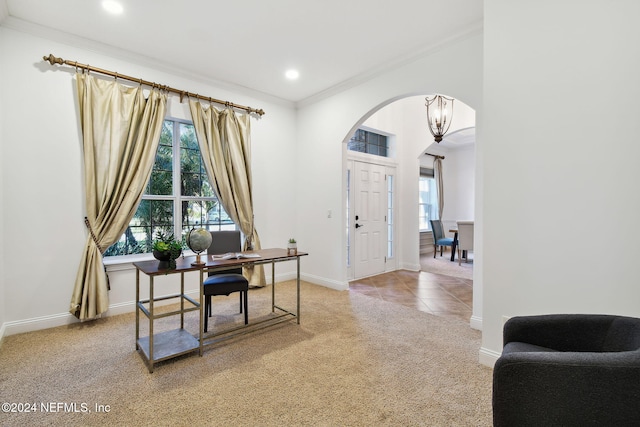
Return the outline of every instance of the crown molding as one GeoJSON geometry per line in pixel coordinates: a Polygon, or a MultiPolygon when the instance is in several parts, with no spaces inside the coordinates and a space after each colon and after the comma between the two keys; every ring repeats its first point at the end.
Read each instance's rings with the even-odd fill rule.
{"type": "MultiPolygon", "coordinates": [[[[4,20],[0,22],[0,26],[70,46],[83,49],[133,63],[201,83],[229,91],[273,104],[291,108],[295,108],[294,102],[234,83],[215,79],[205,75],[181,68],[160,60],[149,57],[97,41],[88,39],[44,26],[19,19],[8,15],[4,20]]],[[[82,62],[82,58],[63,58],[75,61],[82,62]]],[[[6,0],[0,0],[0,9],[3,2],[6,6],[6,0]]],[[[165,84],[163,81],[158,83],[165,84]]]]}
{"type": "Polygon", "coordinates": [[[382,65],[373,68],[368,71],[355,76],[297,102],[296,105],[298,108],[310,105],[362,84],[391,71],[400,68],[429,56],[451,45],[475,36],[483,34],[483,20],[479,20],[464,30],[436,43],[426,45],[414,52],[401,56],[382,65]]]}
{"type": "MultiPolygon", "coordinates": [[[[165,62],[106,44],[40,25],[32,23],[10,16],[7,7],[6,0],[0,0],[0,26],[54,41],[74,47],[81,48],[165,72],[215,87],[288,108],[301,108],[315,103],[355,87],[389,72],[425,58],[451,45],[483,33],[483,20],[477,21],[465,29],[439,42],[426,45],[418,50],[389,61],[384,64],[352,77],[315,94],[298,101],[291,101],[244,86],[226,81],[214,79],[209,76],[184,69],[165,62]]],[[[80,62],[82,58],[74,59],[80,62]]]]}

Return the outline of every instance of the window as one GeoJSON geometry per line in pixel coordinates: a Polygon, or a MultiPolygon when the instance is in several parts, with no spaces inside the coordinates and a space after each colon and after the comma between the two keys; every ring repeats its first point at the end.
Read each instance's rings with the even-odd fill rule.
{"type": "Polygon", "coordinates": [[[376,155],[384,157],[388,157],[389,153],[388,139],[387,136],[368,131],[358,128],[347,144],[347,149],[353,151],[376,155]]]}
{"type": "Polygon", "coordinates": [[[171,119],[164,121],[155,162],[150,179],[140,204],[122,237],[105,252],[105,256],[124,255],[150,252],[153,239],[158,231],[168,234],[173,234],[178,239],[183,239],[187,232],[194,227],[201,227],[210,230],[236,229],[235,225],[221,206],[208,179],[202,160],[193,125],[189,122],[171,119]]]}
{"type": "Polygon", "coordinates": [[[436,186],[433,170],[430,169],[420,168],[419,189],[419,226],[421,231],[430,231],[431,229],[429,220],[433,220],[438,219],[438,202],[436,186]]]}
{"type": "Polygon", "coordinates": [[[351,234],[350,232],[351,228],[351,224],[350,220],[351,216],[351,206],[350,202],[351,198],[351,190],[350,186],[351,180],[351,170],[349,167],[347,170],[346,185],[347,183],[346,192],[346,240],[347,244],[346,251],[347,257],[346,261],[347,267],[351,267],[351,259],[350,255],[351,247],[350,243],[351,241],[351,234]]]}
{"type": "Polygon", "coordinates": [[[394,254],[393,248],[394,238],[394,220],[393,189],[393,175],[387,175],[387,195],[388,199],[387,204],[387,258],[389,259],[393,258],[394,254]]]}

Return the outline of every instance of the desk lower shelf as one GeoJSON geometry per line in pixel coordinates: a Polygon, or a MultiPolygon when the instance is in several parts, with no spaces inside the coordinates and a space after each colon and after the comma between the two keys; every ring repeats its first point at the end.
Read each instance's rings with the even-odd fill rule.
{"type": "MultiPolygon", "coordinates": [[[[153,363],[191,352],[199,349],[199,340],[184,329],[173,330],[154,334],[153,339],[154,343],[153,354],[153,363]]],[[[149,337],[143,337],[138,339],[137,343],[139,348],[142,352],[146,360],[150,361],[149,337]]]]}

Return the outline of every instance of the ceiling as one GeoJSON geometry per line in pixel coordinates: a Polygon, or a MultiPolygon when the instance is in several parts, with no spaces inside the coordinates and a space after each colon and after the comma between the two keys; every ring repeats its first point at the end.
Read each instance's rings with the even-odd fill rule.
{"type": "MultiPolygon", "coordinates": [[[[119,16],[106,13],[101,5],[102,0],[0,0],[0,18],[4,26],[47,33],[68,39],[77,37],[89,40],[92,48],[118,52],[173,69],[180,69],[194,77],[260,93],[295,103],[302,102],[349,86],[425,54],[441,44],[481,28],[483,16],[483,2],[479,0],[315,0],[226,0],[119,0],[125,10],[119,16]],[[284,77],[286,69],[296,68],[301,76],[293,82],[284,77]]],[[[82,63],[84,58],[64,58],[82,63]]]]}

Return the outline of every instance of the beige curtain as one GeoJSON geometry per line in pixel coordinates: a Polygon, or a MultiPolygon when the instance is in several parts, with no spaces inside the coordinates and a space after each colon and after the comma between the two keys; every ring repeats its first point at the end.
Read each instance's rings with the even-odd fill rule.
{"type": "Polygon", "coordinates": [[[438,198],[438,203],[439,217],[438,219],[442,220],[442,218],[444,203],[443,179],[442,172],[442,159],[436,157],[434,160],[434,176],[436,183],[437,192],[438,198]]]}
{"type": "Polygon", "coordinates": [[[76,76],[80,117],[83,139],[86,203],[86,222],[89,233],[78,271],[69,311],[81,320],[93,319],[108,310],[108,281],[102,260],[102,253],[120,238],[134,215],[152,171],[166,109],[167,96],[154,88],[145,100],[142,87],[127,87],[112,81],[101,80],[80,72],[76,76]]]}
{"type": "MultiPolygon", "coordinates": [[[[237,115],[233,109],[218,110],[210,106],[203,106],[198,101],[190,100],[189,102],[192,118],[203,160],[209,179],[220,202],[226,211],[245,236],[244,250],[252,249],[257,250],[261,248],[259,237],[254,225],[251,173],[250,132],[250,116],[246,114],[237,115]]],[[[244,270],[251,286],[256,287],[265,285],[264,267],[260,265],[244,270]]]]}

